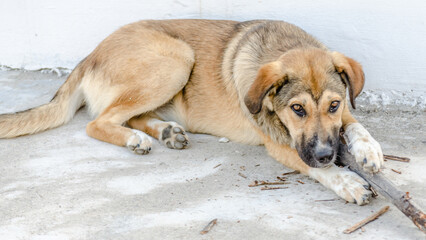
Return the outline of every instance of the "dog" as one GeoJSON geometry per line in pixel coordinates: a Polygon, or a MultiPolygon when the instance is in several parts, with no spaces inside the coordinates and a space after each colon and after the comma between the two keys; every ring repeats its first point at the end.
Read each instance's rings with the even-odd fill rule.
{"type": "Polygon", "coordinates": [[[148,154],[152,147],[150,135],[171,149],[183,149],[190,145],[186,131],[226,137],[233,141],[255,145],[264,145],[271,156],[288,167],[297,170],[315,179],[347,201],[362,205],[368,203],[371,194],[368,183],[355,173],[335,165],[340,142],[339,132],[344,129],[344,136],[350,152],[366,171],[377,172],[383,166],[383,154],[379,144],[359,122],[351,115],[346,95],[347,90],[352,107],[355,108],[355,99],[360,93],[364,85],[364,74],[360,63],[338,52],[333,52],[320,42],[297,26],[281,21],[258,20],[242,22],[219,20],[147,20],[126,25],[110,35],[97,46],[94,51],[79,63],[49,103],[26,111],[0,115],[0,138],[9,138],[39,132],[62,125],[69,121],[78,109],[86,105],[94,118],[86,127],[87,134],[96,139],[128,148],[136,154],[148,154]]]}

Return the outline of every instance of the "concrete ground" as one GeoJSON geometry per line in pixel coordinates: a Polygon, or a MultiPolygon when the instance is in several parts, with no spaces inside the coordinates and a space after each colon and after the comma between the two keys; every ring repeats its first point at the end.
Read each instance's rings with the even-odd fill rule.
{"type": "MultiPolygon", "coordinates": [[[[348,235],[341,232],[386,205],[392,205],[382,197],[375,198],[366,206],[347,204],[332,192],[313,180],[301,175],[290,175],[285,189],[263,191],[258,187],[247,187],[255,180],[274,180],[283,173],[291,171],[268,156],[263,146],[250,146],[231,142],[222,144],[217,137],[199,134],[190,134],[191,148],[181,151],[168,149],[155,142],[151,154],[144,156],[134,155],[125,148],[115,146],[89,138],[85,132],[85,125],[91,120],[86,111],[82,108],[71,122],[61,127],[34,135],[0,140],[0,239],[299,239],[424,239],[424,235],[395,207],[391,206],[390,211],[360,230],[348,235]],[[218,223],[206,234],[201,236],[200,231],[215,217],[218,223]]],[[[415,97],[393,92],[397,103],[399,96],[410,101],[394,106],[388,102],[394,99],[368,91],[359,98],[356,116],[382,145],[384,153],[410,157],[411,163],[388,161],[383,173],[403,190],[408,192],[426,210],[426,136],[425,132],[426,118],[423,93],[415,97]],[[402,174],[394,173],[391,169],[400,170],[402,174]]],[[[0,113],[19,111],[48,102],[65,78],[54,74],[35,72],[1,71],[0,76],[0,113]]]]}

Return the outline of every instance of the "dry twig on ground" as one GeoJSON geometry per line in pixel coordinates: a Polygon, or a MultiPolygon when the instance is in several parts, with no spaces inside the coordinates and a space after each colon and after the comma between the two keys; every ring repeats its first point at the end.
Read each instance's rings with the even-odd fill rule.
{"type": "Polygon", "coordinates": [[[262,190],[273,190],[282,189],[286,189],[289,187],[271,187],[265,186],[260,189],[262,190]]]}
{"type": "Polygon", "coordinates": [[[259,181],[255,180],[253,184],[248,185],[249,187],[253,187],[265,185],[281,185],[288,184],[290,183],[284,182],[278,182],[280,181],[275,182],[259,181]]]}
{"type": "Polygon", "coordinates": [[[277,176],[276,178],[281,181],[286,181],[287,179],[283,177],[277,176]]]}
{"type": "Polygon", "coordinates": [[[200,233],[201,234],[205,234],[209,232],[212,228],[213,226],[217,224],[217,219],[214,219],[208,223],[203,229],[200,233]]]}
{"type": "Polygon", "coordinates": [[[404,157],[400,157],[392,155],[384,155],[386,154],[383,155],[385,160],[391,160],[395,161],[408,162],[410,161],[410,158],[404,157]]]}
{"type": "Polygon", "coordinates": [[[337,199],[323,199],[321,200],[315,200],[315,202],[319,202],[332,201],[339,200],[337,199]]]}
{"type": "Polygon", "coordinates": [[[375,220],[380,216],[389,210],[389,206],[385,206],[380,210],[372,215],[357,223],[351,227],[345,230],[344,232],[345,234],[349,234],[360,228],[370,222],[375,220]]]}
{"type": "Polygon", "coordinates": [[[244,178],[247,178],[247,176],[240,172],[239,171],[238,175],[244,178]]]}
{"type": "Polygon", "coordinates": [[[214,169],[222,165],[223,164],[219,164],[215,166],[212,168],[214,169]]]}
{"type": "Polygon", "coordinates": [[[293,171],[281,174],[284,176],[287,175],[295,174],[299,174],[300,172],[301,171],[296,170],[294,171],[293,171]]]}

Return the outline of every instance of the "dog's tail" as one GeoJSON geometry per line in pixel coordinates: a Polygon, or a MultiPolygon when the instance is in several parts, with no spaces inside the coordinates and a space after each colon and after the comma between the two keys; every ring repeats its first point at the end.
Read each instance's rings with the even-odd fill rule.
{"type": "Polygon", "coordinates": [[[84,74],[81,66],[77,66],[72,72],[53,98],[49,103],[38,107],[15,113],[5,114],[0,115],[0,138],[10,138],[28,134],[32,134],[56,127],[64,124],[71,120],[75,113],[83,104],[83,93],[80,87],[81,80],[84,74]]]}

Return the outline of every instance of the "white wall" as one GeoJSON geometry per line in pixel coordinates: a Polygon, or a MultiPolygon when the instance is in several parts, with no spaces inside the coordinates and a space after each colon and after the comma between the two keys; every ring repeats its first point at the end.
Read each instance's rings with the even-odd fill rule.
{"type": "Polygon", "coordinates": [[[101,40],[118,27],[127,23],[143,19],[195,18],[244,20],[255,19],[279,19],[294,23],[315,36],[333,50],[341,51],[363,63],[367,78],[366,86],[370,89],[426,90],[426,0],[411,0],[407,1],[397,0],[376,1],[368,0],[345,1],[331,0],[260,0],[256,1],[242,0],[116,0],[70,0],[66,1],[52,0],[0,0],[0,65],[18,68],[33,69],[59,67],[72,68],[96,46],[101,40]]]}

